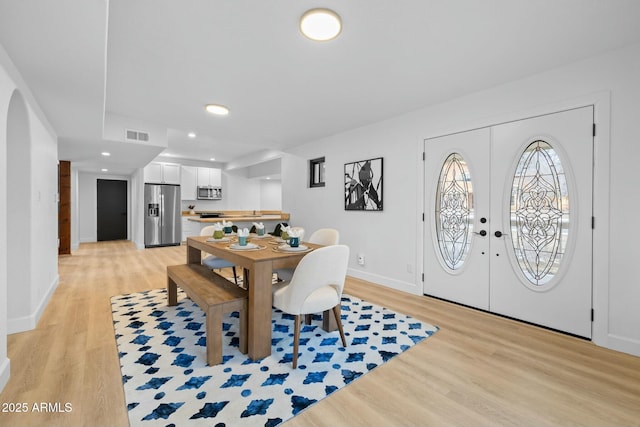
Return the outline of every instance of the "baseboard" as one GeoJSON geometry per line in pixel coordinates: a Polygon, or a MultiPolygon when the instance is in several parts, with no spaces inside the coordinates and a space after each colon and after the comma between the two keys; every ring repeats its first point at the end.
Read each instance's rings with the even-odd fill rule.
{"type": "Polygon", "coordinates": [[[17,318],[11,318],[7,319],[7,333],[10,334],[34,330],[48,303],[59,283],[59,277],[57,274],[56,276],[40,303],[34,312],[30,315],[17,318]]]}
{"type": "Polygon", "coordinates": [[[596,340],[593,341],[598,345],[611,349],[629,354],[640,357],[640,341],[626,337],[621,336],[612,334],[607,334],[607,343],[601,343],[596,340]]]}
{"type": "Polygon", "coordinates": [[[422,295],[422,285],[418,286],[414,283],[405,282],[379,275],[371,273],[364,272],[360,270],[349,268],[346,275],[356,278],[405,292],[416,295],[422,295]]]}
{"type": "Polygon", "coordinates": [[[2,391],[8,382],[10,377],[10,360],[7,358],[5,358],[0,365],[0,392],[2,391]]]}

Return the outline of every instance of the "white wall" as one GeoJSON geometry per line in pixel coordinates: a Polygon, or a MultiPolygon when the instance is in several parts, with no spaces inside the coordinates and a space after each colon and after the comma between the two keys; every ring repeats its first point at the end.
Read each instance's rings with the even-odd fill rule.
{"type": "Polygon", "coordinates": [[[260,204],[258,209],[263,210],[282,210],[282,185],[280,180],[271,179],[273,180],[260,180],[260,204]]]}
{"type": "Polygon", "coordinates": [[[2,47],[0,45],[0,390],[4,387],[9,377],[9,361],[7,357],[7,333],[34,328],[58,282],[57,257],[58,222],[57,195],[57,138],[48,122],[35,102],[29,90],[2,47]],[[29,278],[20,287],[14,288],[15,283],[8,283],[7,274],[8,251],[12,242],[7,230],[14,224],[8,224],[7,206],[15,207],[16,204],[23,204],[23,209],[29,212],[29,221],[24,224],[25,229],[23,238],[28,240],[27,256],[22,267],[27,270],[25,274],[29,278]],[[29,177],[23,181],[30,183],[25,188],[29,198],[22,200],[17,200],[7,192],[7,164],[25,162],[31,172],[29,177]],[[17,93],[21,97],[21,104],[26,105],[27,117],[22,123],[27,122],[28,131],[22,133],[28,140],[14,141],[15,135],[7,129],[7,120],[10,115],[11,99],[17,93]],[[12,287],[11,298],[20,298],[26,311],[18,313],[19,318],[9,318],[7,307],[18,303],[9,299],[8,287],[12,287]],[[30,144],[30,150],[8,150],[7,147],[13,143],[30,144]],[[15,159],[16,154],[27,155],[28,159],[15,159]]]}
{"type": "MultiPolygon", "coordinates": [[[[0,175],[0,391],[5,386],[9,378],[10,370],[10,364],[7,354],[7,310],[8,306],[7,297],[7,244],[8,240],[7,231],[7,174],[3,172],[7,170],[7,121],[9,104],[11,97],[15,90],[15,85],[3,68],[5,62],[0,62],[0,83],[0,171],[3,171],[0,175]]],[[[6,54],[0,46],[0,59],[5,59],[1,56],[6,54]]]]}
{"type": "Polygon", "coordinates": [[[640,112],[640,44],[583,61],[375,124],[336,135],[295,148],[282,161],[283,209],[292,213],[292,223],[312,230],[324,226],[339,226],[343,242],[352,248],[349,274],[410,292],[421,293],[422,245],[423,174],[420,158],[424,139],[457,131],[466,130],[594,102],[599,133],[596,137],[594,263],[594,343],[640,356],[640,294],[635,267],[640,230],[634,223],[640,207],[635,181],[631,179],[640,157],[640,128],[636,125],[640,112]],[[343,206],[343,163],[384,156],[384,212],[345,212],[343,206]],[[326,187],[310,189],[299,176],[307,176],[307,160],[322,156],[326,157],[326,187]],[[365,267],[358,266],[354,258],[359,251],[367,256],[365,267]],[[408,272],[408,264],[415,266],[414,274],[408,272]],[[400,236],[396,230],[408,231],[400,236]]]}
{"type": "Polygon", "coordinates": [[[130,191],[130,210],[129,219],[131,226],[129,233],[131,239],[138,249],[144,249],[144,214],[145,210],[144,205],[144,169],[139,169],[131,176],[130,191]]]}
{"type": "MultiPolygon", "coordinates": [[[[238,169],[240,170],[222,171],[222,180],[223,198],[220,200],[199,200],[184,202],[182,204],[183,210],[187,210],[187,206],[194,203],[196,206],[195,210],[211,211],[232,210],[251,210],[270,209],[279,210],[281,205],[275,208],[266,208],[261,205],[262,196],[261,193],[261,184],[259,179],[250,178],[246,169],[238,169]]],[[[271,205],[275,205],[275,201],[270,199],[271,205]]]]}
{"type": "Polygon", "coordinates": [[[8,326],[8,333],[23,330],[29,330],[28,321],[31,311],[32,298],[30,285],[31,281],[31,274],[27,260],[30,259],[32,198],[31,159],[32,138],[30,132],[28,109],[22,95],[16,90],[12,96],[9,106],[7,121],[7,158],[12,160],[7,163],[6,172],[7,180],[12,184],[7,186],[7,224],[12,224],[7,230],[7,247],[12,248],[7,254],[7,301],[11,301],[7,308],[8,326]]]}

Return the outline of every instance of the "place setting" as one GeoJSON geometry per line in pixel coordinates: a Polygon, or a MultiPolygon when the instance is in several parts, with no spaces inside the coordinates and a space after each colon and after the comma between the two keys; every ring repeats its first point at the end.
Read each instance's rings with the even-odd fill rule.
{"type": "Polygon", "coordinates": [[[300,238],[297,231],[293,230],[289,227],[285,227],[282,232],[281,236],[279,240],[275,239],[274,240],[278,246],[272,249],[276,252],[282,252],[286,253],[297,252],[307,252],[313,249],[307,246],[300,243],[300,238]]]}
{"type": "Polygon", "coordinates": [[[274,237],[267,233],[264,225],[262,222],[258,223],[254,222],[252,227],[250,231],[249,237],[252,239],[263,239],[268,240],[274,237]]]}
{"type": "Polygon", "coordinates": [[[234,241],[235,239],[232,227],[232,223],[227,223],[223,221],[223,223],[217,223],[213,225],[213,235],[206,240],[209,243],[228,243],[234,241]]]}
{"type": "Polygon", "coordinates": [[[237,242],[231,243],[227,248],[231,250],[238,251],[250,251],[261,250],[266,248],[266,246],[256,244],[248,241],[250,233],[248,227],[243,229],[238,229],[237,234],[237,242]]]}

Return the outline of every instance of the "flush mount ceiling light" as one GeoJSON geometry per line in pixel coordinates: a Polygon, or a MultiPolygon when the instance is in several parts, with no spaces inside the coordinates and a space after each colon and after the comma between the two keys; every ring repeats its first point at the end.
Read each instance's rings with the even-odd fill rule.
{"type": "Polygon", "coordinates": [[[341,19],[339,15],[332,10],[321,8],[316,8],[308,11],[303,14],[300,20],[300,31],[308,38],[315,41],[328,41],[334,39],[340,34],[342,27],[341,19]]]}
{"type": "Polygon", "coordinates": [[[101,155],[106,157],[112,155],[108,152],[102,152],[101,155]]]}
{"type": "Polygon", "coordinates": [[[193,139],[194,137],[195,139],[196,135],[194,132],[189,132],[188,135],[188,137],[193,139]]]}
{"type": "Polygon", "coordinates": [[[217,104],[207,104],[205,108],[207,112],[217,115],[225,116],[229,114],[229,108],[225,106],[217,104]]]}

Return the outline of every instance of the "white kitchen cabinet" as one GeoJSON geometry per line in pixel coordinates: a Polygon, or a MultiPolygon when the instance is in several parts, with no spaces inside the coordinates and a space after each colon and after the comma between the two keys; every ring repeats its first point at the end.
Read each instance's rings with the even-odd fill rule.
{"type": "Polygon", "coordinates": [[[192,201],[197,199],[197,168],[190,166],[181,166],[181,175],[180,179],[181,185],[181,199],[184,200],[192,201]]]}
{"type": "Polygon", "coordinates": [[[222,186],[221,173],[221,169],[217,168],[213,168],[197,167],[197,186],[207,186],[220,187],[222,186]]]}
{"type": "Polygon", "coordinates": [[[163,175],[164,183],[171,184],[180,184],[180,165],[176,164],[163,164],[163,175]]]}
{"type": "Polygon", "coordinates": [[[186,241],[187,237],[200,236],[201,225],[199,222],[189,221],[189,216],[182,216],[182,241],[186,241]]]}
{"type": "Polygon", "coordinates": [[[215,187],[222,187],[221,169],[216,168],[212,168],[210,173],[211,185],[215,187]]]}
{"type": "Polygon", "coordinates": [[[149,163],[144,169],[144,179],[145,183],[162,183],[162,165],[158,163],[149,163]]]}
{"type": "Polygon", "coordinates": [[[175,184],[180,184],[180,165],[168,163],[149,163],[144,169],[144,179],[145,183],[175,184]]]}

